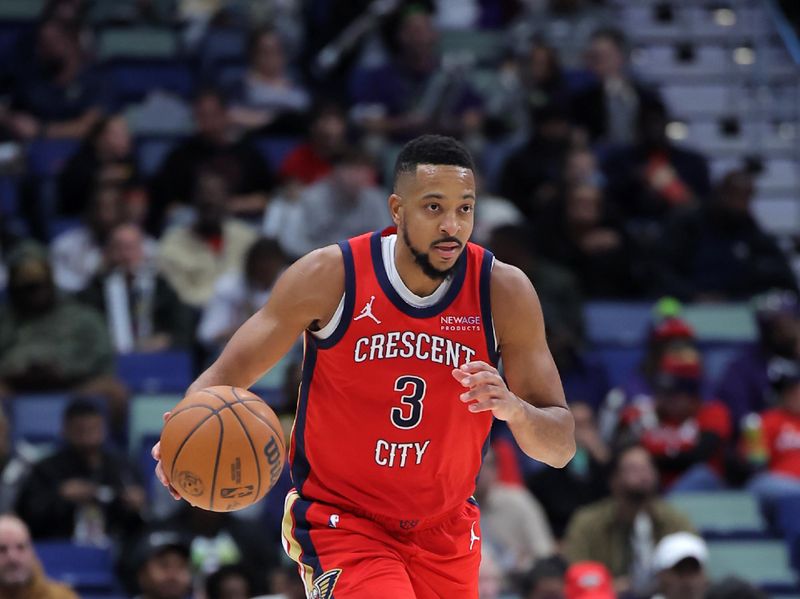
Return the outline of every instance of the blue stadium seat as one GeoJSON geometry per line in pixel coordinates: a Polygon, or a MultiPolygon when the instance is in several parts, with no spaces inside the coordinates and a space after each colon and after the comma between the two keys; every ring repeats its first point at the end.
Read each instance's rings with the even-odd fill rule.
{"type": "Polygon", "coordinates": [[[264,159],[273,170],[277,171],[285,158],[290,152],[302,142],[302,139],[295,137],[282,137],[263,137],[256,140],[256,145],[264,159]]]}
{"type": "Polygon", "coordinates": [[[176,138],[153,137],[137,139],[136,150],[138,161],[144,175],[151,176],[155,174],[160,167],[163,161],[178,142],[176,138]]]}
{"type": "Polygon", "coordinates": [[[112,554],[110,549],[84,546],[77,545],[68,541],[35,542],[35,551],[42,563],[45,572],[50,577],[73,587],[83,596],[85,591],[113,593],[117,588],[117,583],[114,571],[112,554]]]}
{"type": "Polygon", "coordinates": [[[601,344],[638,345],[643,341],[652,317],[651,304],[647,303],[613,302],[591,302],[586,305],[584,311],[586,323],[587,335],[591,342],[601,344]]]}
{"type": "Polygon", "coordinates": [[[609,383],[612,387],[620,385],[626,382],[634,373],[640,364],[643,357],[643,348],[639,346],[599,345],[588,352],[590,356],[599,361],[605,366],[608,377],[609,383]]]}
{"type": "Polygon", "coordinates": [[[12,434],[15,443],[23,440],[36,444],[55,444],[59,441],[62,422],[62,416],[69,399],[69,394],[39,394],[35,395],[19,395],[12,400],[10,410],[10,417],[12,425],[12,434]]]}
{"type": "Polygon", "coordinates": [[[173,93],[186,99],[190,98],[194,90],[194,75],[189,65],[180,60],[174,59],[168,60],[122,59],[108,62],[104,65],[103,69],[107,79],[110,83],[114,94],[114,100],[117,106],[123,106],[140,100],[153,90],[164,90],[173,93]]]}
{"type": "Polygon", "coordinates": [[[122,354],[117,357],[117,374],[133,391],[153,393],[158,392],[183,392],[192,381],[193,374],[191,357],[188,353],[181,351],[164,351],[162,352],[122,354]]]}
{"type": "Polygon", "coordinates": [[[247,35],[242,29],[213,28],[209,30],[200,45],[198,52],[201,71],[209,71],[219,66],[221,62],[239,61],[244,62],[246,58],[247,35]]]}
{"type": "Polygon", "coordinates": [[[78,148],[80,144],[79,140],[64,138],[53,139],[47,138],[40,138],[31,142],[28,151],[28,165],[35,176],[53,176],[58,174],[66,162],[78,148]]]}

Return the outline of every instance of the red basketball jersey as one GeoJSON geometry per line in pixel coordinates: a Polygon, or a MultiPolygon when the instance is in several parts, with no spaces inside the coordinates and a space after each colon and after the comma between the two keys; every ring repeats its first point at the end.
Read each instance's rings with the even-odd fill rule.
{"type": "Polygon", "coordinates": [[[338,326],[326,340],[306,333],[305,356],[297,414],[290,447],[293,483],[304,498],[407,522],[435,517],[457,508],[473,493],[492,422],[491,412],[472,414],[458,396],[467,390],[452,377],[451,370],[476,359],[495,364],[497,360],[489,297],[492,254],[475,244],[468,244],[457,262],[450,287],[437,303],[425,308],[415,307],[403,300],[389,280],[383,260],[381,237],[396,232],[391,229],[354,238],[340,244],[345,264],[345,306],[338,326]]]}

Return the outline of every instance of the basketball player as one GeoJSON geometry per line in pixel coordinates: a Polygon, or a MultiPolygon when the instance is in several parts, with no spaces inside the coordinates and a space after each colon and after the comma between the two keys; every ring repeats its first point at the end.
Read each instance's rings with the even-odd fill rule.
{"type": "MultiPolygon", "coordinates": [[[[390,597],[394,599],[477,598],[481,544],[478,507],[471,497],[487,443],[493,417],[507,422],[521,448],[533,458],[563,468],[575,451],[573,423],[545,337],[539,301],[529,279],[518,269],[494,260],[488,251],[469,242],[477,196],[472,158],[462,145],[450,138],[425,135],[407,143],[397,159],[393,192],[387,201],[396,228],[364,235],[312,252],[297,261],[279,279],[268,302],[237,331],[218,360],[193,383],[188,392],[215,385],[251,386],[290,349],[298,335],[305,332],[305,357],[296,418],[289,451],[294,490],[287,496],[283,533],[285,550],[297,562],[309,597],[348,599],[390,597]],[[505,378],[498,373],[497,364],[502,355],[505,378]]],[[[169,484],[159,463],[156,470],[163,484],[169,484]]]]}

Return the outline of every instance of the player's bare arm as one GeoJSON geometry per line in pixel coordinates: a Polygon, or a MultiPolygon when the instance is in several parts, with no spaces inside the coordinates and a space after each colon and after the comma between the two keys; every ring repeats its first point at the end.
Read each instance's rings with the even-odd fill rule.
{"type": "MultiPolygon", "coordinates": [[[[344,290],[344,268],[342,254],[338,246],[329,246],[314,251],[301,258],[287,269],[277,281],[267,303],[240,327],[228,343],[220,356],[187,390],[186,395],[210,386],[225,385],[248,388],[285,355],[304,330],[321,328],[333,317],[344,290]]],[[[168,481],[158,463],[155,471],[162,483],[168,486],[168,481]]],[[[153,456],[157,461],[160,456],[159,443],[153,449],[153,456]]]]}
{"type": "Polygon", "coordinates": [[[529,279],[518,268],[496,261],[492,272],[491,287],[491,298],[496,335],[504,368],[505,382],[494,367],[483,362],[473,362],[452,373],[467,389],[461,398],[470,411],[476,412],[491,410],[496,418],[506,421],[518,444],[527,455],[555,467],[564,467],[575,453],[574,422],[566,403],[559,375],[546,343],[543,318],[538,297],[529,279]]]}

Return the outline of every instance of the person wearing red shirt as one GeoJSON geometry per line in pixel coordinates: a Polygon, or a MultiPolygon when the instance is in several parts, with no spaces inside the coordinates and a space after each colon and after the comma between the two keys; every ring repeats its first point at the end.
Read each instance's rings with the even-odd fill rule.
{"type": "Polygon", "coordinates": [[[748,487],[758,497],[763,508],[768,517],[777,501],[788,496],[800,496],[800,364],[796,361],[783,358],[773,358],[768,364],[767,373],[772,391],[777,402],[774,408],[764,411],[761,420],[763,439],[767,456],[767,465],[766,470],[755,476],[748,487]]]}
{"type": "Polygon", "coordinates": [[[635,404],[623,410],[621,434],[637,439],[653,456],[660,473],[662,486],[672,492],[710,490],[721,489],[724,485],[724,450],[732,435],[732,422],[727,407],[718,400],[703,401],[700,393],[702,376],[700,357],[696,351],[685,351],[679,354],[666,354],[659,363],[654,382],[654,400],[652,404],[635,404]]]}

